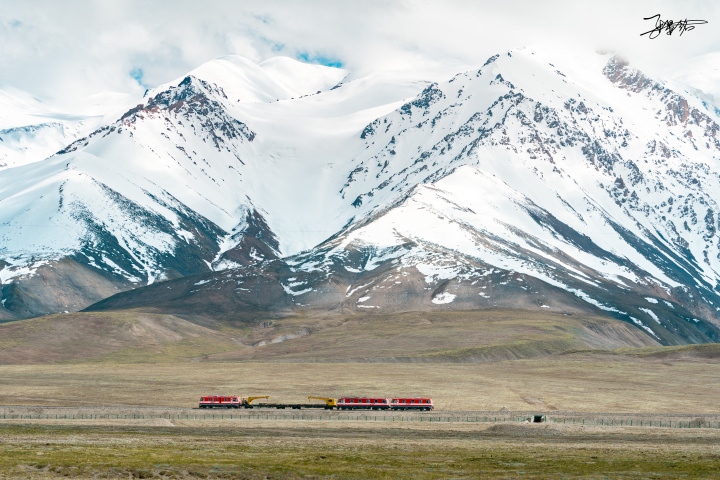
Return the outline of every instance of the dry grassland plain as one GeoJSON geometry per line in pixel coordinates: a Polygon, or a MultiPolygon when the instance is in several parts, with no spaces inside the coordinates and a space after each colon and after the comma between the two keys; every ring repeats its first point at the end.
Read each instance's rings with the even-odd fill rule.
{"type": "Polygon", "coordinates": [[[574,318],[534,317],[531,330],[504,311],[482,321],[462,315],[420,318],[383,329],[380,321],[365,318],[315,326],[315,334],[273,344],[276,335],[292,335],[308,324],[307,319],[288,319],[266,328],[236,332],[223,327],[207,332],[180,319],[113,316],[113,337],[105,334],[103,317],[74,315],[49,335],[43,319],[6,327],[0,358],[21,354],[31,361],[0,365],[0,422],[0,478],[238,478],[427,479],[468,478],[578,479],[717,478],[720,471],[720,428],[666,428],[561,424],[421,422],[416,418],[470,415],[487,410],[504,417],[520,411],[546,414],[548,418],[568,418],[568,412],[613,412],[615,421],[625,414],[642,414],[664,422],[683,415],[696,426],[713,427],[720,419],[720,368],[718,346],[619,348],[593,344],[612,333],[619,342],[636,342],[632,332],[605,320],[595,320],[589,330],[574,318]],[[214,411],[216,415],[233,414],[235,418],[218,420],[190,418],[201,394],[269,395],[272,403],[308,403],[308,396],[432,396],[436,412],[414,413],[415,421],[347,421],[321,410],[312,412],[324,420],[273,418],[273,414],[299,414],[292,411],[214,411]],[[314,352],[327,359],[343,352],[362,363],[308,363],[314,352]],[[165,409],[165,418],[131,418],[126,415],[165,409]],[[73,324],[98,327],[90,337],[74,335],[73,324]],[[398,347],[411,352],[415,358],[387,360],[398,347]],[[33,408],[39,404],[54,408],[69,418],[51,419],[52,409],[33,408]],[[266,413],[267,418],[237,419],[249,413],[266,413]],[[700,414],[709,415],[710,425],[695,421],[700,414]],[[243,333],[246,343],[235,343],[235,333],[243,333]],[[482,363],[464,363],[467,358],[493,360],[482,363]],[[505,360],[518,354],[527,358],[505,360]]]}
{"type": "Polygon", "coordinates": [[[439,424],[433,425],[295,421],[268,421],[238,422],[167,421],[160,423],[99,425],[80,422],[70,425],[0,423],[0,478],[129,478],[356,479],[468,479],[487,478],[510,479],[674,479],[678,478],[715,479],[720,465],[720,431],[707,429],[684,430],[566,426],[547,424],[439,424]]]}
{"type": "MultiPolygon", "coordinates": [[[[0,420],[0,478],[229,478],[268,479],[329,478],[338,479],[395,478],[430,479],[464,478],[583,479],[716,478],[720,469],[720,428],[599,427],[578,425],[507,423],[450,423],[341,421],[326,415],[325,420],[274,420],[271,413],[298,414],[291,411],[271,411],[268,419],[245,420],[120,419],[0,420]]],[[[587,412],[638,412],[650,414],[720,414],[720,370],[715,360],[658,358],[657,350],[643,349],[630,355],[615,353],[581,353],[479,364],[377,363],[320,364],[312,363],[237,363],[0,365],[0,405],[25,405],[24,409],[3,407],[3,411],[33,412],[35,404],[75,407],[98,406],[192,407],[205,392],[268,395],[276,402],[307,402],[307,395],[432,395],[439,415],[442,411],[519,410],[561,414],[560,410],[587,412]]]]}
{"type": "Polygon", "coordinates": [[[0,365],[0,405],[125,406],[194,407],[202,394],[270,395],[269,401],[277,403],[307,403],[307,396],[336,397],[348,395],[369,396],[431,396],[437,410],[467,411],[532,410],[542,412],[564,411],[650,413],[720,413],[720,363],[691,358],[687,360],[615,354],[577,353],[531,359],[474,364],[398,363],[224,363],[120,364],[92,363],[52,365],[0,365]]]}

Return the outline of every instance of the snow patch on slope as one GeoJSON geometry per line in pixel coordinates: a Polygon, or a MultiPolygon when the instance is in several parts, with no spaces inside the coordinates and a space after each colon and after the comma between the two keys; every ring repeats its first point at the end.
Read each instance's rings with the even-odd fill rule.
{"type": "Polygon", "coordinates": [[[454,299],[455,301],[456,295],[451,294],[446,292],[443,293],[439,294],[432,299],[432,303],[437,304],[447,304],[453,302],[454,299]]]}

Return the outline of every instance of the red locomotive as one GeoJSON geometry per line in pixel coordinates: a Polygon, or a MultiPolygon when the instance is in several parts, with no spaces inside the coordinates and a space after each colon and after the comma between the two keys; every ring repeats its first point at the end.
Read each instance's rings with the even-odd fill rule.
{"type": "Polygon", "coordinates": [[[350,409],[357,409],[386,410],[390,409],[390,402],[388,398],[367,398],[346,397],[337,399],[337,408],[341,410],[350,409]]]}
{"type": "Polygon", "coordinates": [[[241,398],[236,396],[206,396],[201,398],[199,404],[199,408],[240,408],[241,404],[241,398]]]}
{"type": "Polygon", "coordinates": [[[391,410],[424,410],[428,411],[434,409],[433,403],[431,398],[392,398],[390,405],[391,410]]]}

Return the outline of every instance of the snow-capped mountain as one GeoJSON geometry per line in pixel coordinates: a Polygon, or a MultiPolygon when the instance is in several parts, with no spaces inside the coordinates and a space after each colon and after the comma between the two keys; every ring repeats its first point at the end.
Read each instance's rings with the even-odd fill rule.
{"type": "Polygon", "coordinates": [[[103,125],[116,119],[118,115],[127,109],[131,96],[126,94],[108,93],[93,95],[79,104],[75,104],[68,108],[51,101],[39,99],[25,92],[11,88],[0,90],[0,170],[24,165],[45,159],[75,140],[103,125]]]}
{"type": "MultiPolygon", "coordinates": [[[[0,178],[0,279],[3,285],[2,311],[5,317],[77,310],[118,291],[163,279],[277,257],[278,241],[265,223],[264,212],[249,196],[255,190],[267,188],[253,144],[256,134],[237,117],[236,104],[248,99],[228,97],[220,86],[188,74],[172,86],[151,91],[145,101],[43,161],[5,170],[0,178]]],[[[268,100],[274,95],[314,94],[321,88],[332,88],[346,73],[334,68],[310,66],[286,59],[267,63],[262,70],[256,65],[245,88],[268,100]],[[305,80],[295,90],[283,87],[292,65],[305,80]],[[264,94],[258,90],[271,74],[277,79],[264,94]]],[[[222,60],[198,68],[204,76],[226,80],[240,90],[235,82],[247,62],[222,60]]]]}
{"type": "MultiPolygon", "coordinates": [[[[575,58],[520,49],[490,58],[482,67],[447,78],[402,79],[379,75],[343,79],[347,72],[280,59],[255,66],[235,57],[211,62],[182,79],[154,90],[142,104],[43,162],[8,171],[1,179],[3,305],[13,316],[42,312],[18,292],[23,285],[43,288],[38,279],[71,268],[87,272],[97,300],[111,290],[210,271],[118,295],[95,305],[94,309],[149,305],[188,310],[282,309],[325,309],[340,311],[398,311],[508,307],[605,314],[630,322],[665,344],[720,340],[720,238],[720,148],[718,111],[694,93],[647,77],[617,57],[598,54],[575,58]],[[43,235],[27,226],[47,224],[43,235]]],[[[49,311],[82,307],[45,301],[37,303],[49,311]]]]}

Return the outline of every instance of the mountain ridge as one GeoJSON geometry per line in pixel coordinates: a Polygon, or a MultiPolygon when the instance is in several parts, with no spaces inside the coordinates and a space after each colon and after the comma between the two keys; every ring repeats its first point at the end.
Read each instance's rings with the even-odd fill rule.
{"type": "MultiPolygon", "coordinates": [[[[145,279],[139,283],[199,273],[202,283],[194,290],[181,278],[162,287],[177,290],[173,302],[192,297],[210,298],[250,308],[410,311],[512,307],[512,301],[530,308],[603,314],[629,322],[665,344],[714,341],[719,339],[720,207],[715,192],[720,191],[718,116],[689,92],[676,92],[608,54],[553,63],[535,51],[517,50],[491,57],[481,68],[425,85],[415,97],[385,104],[386,112],[358,129],[360,116],[336,117],[337,129],[322,131],[329,121],[305,117],[319,104],[328,112],[343,111],[352,82],[303,98],[269,103],[231,101],[222,88],[191,75],[127,113],[113,132],[109,127],[95,135],[137,135],[166,152],[176,150],[190,162],[228,166],[217,159],[226,155],[238,173],[231,183],[245,194],[214,202],[220,209],[191,207],[194,228],[182,227],[186,241],[201,238],[197,225],[204,224],[206,246],[168,256],[153,267],[139,262],[134,268],[111,259],[122,270],[145,279]],[[275,125],[299,146],[281,146],[269,138],[269,125],[275,125]],[[211,296],[211,286],[225,276],[238,287],[211,296]],[[190,269],[172,267],[172,256],[202,259],[190,269]],[[197,138],[214,149],[196,154],[197,138]],[[251,280],[255,284],[247,299],[240,285],[251,280]],[[206,273],[212,268],[231,268],[226,272],[206,273]],[[163,123],[150,121],[162,110],[163,123]],[[327,137],[326,150],[313,156],[327,137]],[[303,120],[307,129],[290,131],[303,120]],[[241,224],[246,237],[231,230],[241,224]],[[168,143],[155,143],[164,134],[168,143]]],[[[143,305],[141,290],[102,301],[93,310],[143,305]]],[[[103,143],[81,140],[60,155],[85,155],[103,143]]],[[[177,226],[159,228],[155,218],[148,225],[179,240],[177,226]]],[[[226,175],[205,174],[209,193],[226,175]]],[[[188,204],[175,195],[168,205],[188,204]]]]}

